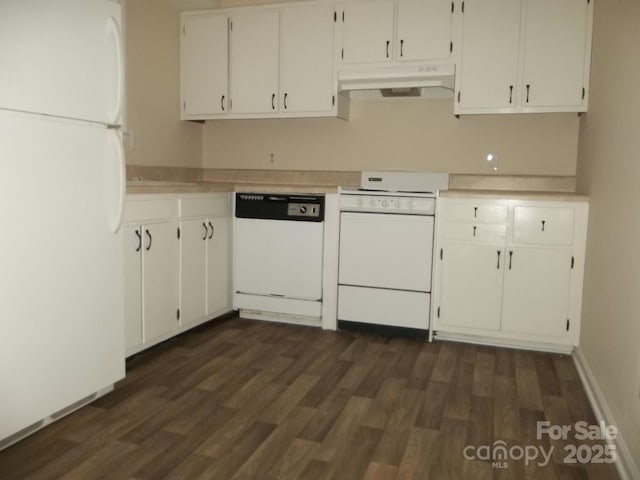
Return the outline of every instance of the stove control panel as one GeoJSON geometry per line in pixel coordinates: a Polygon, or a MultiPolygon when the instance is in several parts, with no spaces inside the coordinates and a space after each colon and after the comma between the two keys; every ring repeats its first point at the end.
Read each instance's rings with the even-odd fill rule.
{"type": "Polygon", "coordinates": [[[434,215],[436,200],[432,197],[407,196],[352,194],[340,194],[340,211],[346,211],[380,213],[402,213],[420,215],[434,215]]]}

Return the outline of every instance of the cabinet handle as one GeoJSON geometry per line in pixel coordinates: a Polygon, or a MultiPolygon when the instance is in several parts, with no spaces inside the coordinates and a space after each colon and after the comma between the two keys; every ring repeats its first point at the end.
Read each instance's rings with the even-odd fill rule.
{"type": "Polygon", "coordinates": [[[138,245],[135,251],[138,252],[141,250],[142,244],[142,237],[141,233],[139,229],[137,229],[136,228],[135,233],[138,239],[138,245]]]}
{"type": "Polygon", "coordinates": [[[145,229],[145,234],[147,235],[148,239],[148,244],[145,249],[148,251],[151,249],[152,243],[152,236],[149,230],[147,229],[145,229]]]}
{"type": "Polygon", "coordinates": [[[543,233],[545,231],[545,227],[546,221],[544,220],[541,221],[542,229],[541,229],[543,233]]]}
{"type": "Polygon", "coordinates": [[[403,57],[403,46],[404,40],[401,39],[400,42],[400,57],[403,57]]]}
{"type": "Polygon", "coordinates": [[[474,207],[474,218],[477,218],[477,215],[478,207],[474,207]]]}
{"type": "Polygon", "coordinates": [[[388,39],[386,42],[386,58],[389,58],[389,50],[390,42],[388,39]]]}
{"type": "Polygon", "coordinates": [[[272,106],[272,110],[275,110],[275,95],[276,97],[275,93],[273,94],[272,95],[272,101],[271,99],[272,106]]]}
{"type": "Polygon", "coordinates": [[[497,250],[497,269],[500,269],[500,262],[501,250],[497,250]]]}
{"type": "Polygon", "coordinates": [[[287,99],[288,93],[285,92],[284,95],[284,108],[287,109],[287,99]]]}
{"type": "Polygon", "coordinates": [[[205,222],[202,222],[202,226],[204,229],[204,234],[202,238],[202,240],[206,240],[208,235],[208,230],[207,226],[205,222]]]}
{"type": "Polygon", "coordinates": [[[509,251],[509,262],[508,269],[511,270],[512,268],[512,261],[513,251],[509,251]]]}
{"type": "Polygon", "coordinates": [[[527,84],[526,87],[526,103],[529,103],[530,84],[527,84]]]}
{"type": "Polygon", "coordinates": [[[513,90],[514,86],[512,85],[509,86],[510,91],[509,98],[509,104],[512,104],[512,98],[513,90]]]}
{"type": "Polygon", "coordinates": [[[224,103],[225,95],[222,95],[221,98],[221,110],[224,111],[225,111],[224,103]]]}
{"type": "Polygon", "coordinates": [[[475,238],[476,234],[477,226],[473,226],[473,235],[475,238]]]}
{"type": "Polygon", "coordinates": [[[214,227],[211,222],[210,220],[208,223],[208,224],[211,229],[211,232],[208,237],[210,240],[213,237],[214,233],[214,227]]]}

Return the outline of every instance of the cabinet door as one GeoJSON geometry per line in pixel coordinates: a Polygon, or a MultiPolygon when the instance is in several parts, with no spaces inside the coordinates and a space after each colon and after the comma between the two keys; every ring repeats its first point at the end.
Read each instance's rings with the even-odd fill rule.
{"type": "Polygon", "coordinates": [[[489,330],[495,331],[500,329],[500,316],[501,312],[504,254],[503,247],[499,245],[481,245],[450,243],[445,243],[442,251],[441,286],[439,309],[439,329],[445,331],[447,326],[489,330]]]}
{"type": "Polygon", "coordinates": [[[486,0],[481,2],[469,1],[465,3],[463,18],[462,48],[457,90],[456,109],[500,109],[515,108],[517,97],[518,59],[520,19],[520,2],[516,0],[486,0]]]}
{"type": "Polygon", "coordinates": [[[226,114],[228,109],[228,17],[224,15],[215,15],[208,14],[185,17],[183,24],[181,48],[181,86],[183,115],[216,114],[226,114]]]}
{"type": "Polygon", "coordinates": [[[279,102],[278,95],[279,53],[279,10],[259,10],[234,13],[231,18],[230,45],[230,55],[231,109],[233,113],[269,113],[277,111],[279,102]]]}
{"type": "Polygon", "coordinates": [[[211,234],[207,241],[207,251],[206,266],[207,272],[206,295],[206,313],[209,315],[218,315],[231,309],[230,302],[230,218],[215,218],[210,220],[210,224],[211,234]]]}
{"type": "Polygon", "coordinates": [[[583,90],[585,80],[587,24],[588,1],[583,0],[529,0],[525,4],[524,59],[523,86],[521,94],[523,107],[580,106],[583,102],[583,90]]]}
{"type": "Polygon", "coordinates": [[[181,317],[181,323],[186,324],[200,319],[206,315],[205,307],[206,305],[205,292],[206,266],[206,244],[210,231],[205,218],[181,221],[180,257],[181,265],[180,301],[181,317]]]}
{"type": "Polygon", "coordinates": [[[572,251],[568,249],[526,248],[509,248],[507,252],[504,288],[504,297],[502,319],[502,330],[506,332],[522,333],[558,337],[567,335],[567,323],[569,307],[571,274],[571,263],[572,251]]]}
{"type": "Polygon", "coordinates": [[[397,41],[395,47],[395,55],[397,60],[440,60],[449,59],[451,55],[452,27],[452,0],[398,0],[397,29],[397,41]]]}
{"type": "Polygon", "coordinates": [[[383,62],[391,61],[393,48],[392,44],[394,5],[392,0],[371,0],[344,4],[342,9],[343,31],[342,59],[344,63],[360,63],[383,62]]]}
{"type": "Polygon", "coordinates": [[[144,341],[146,342],[168,334],[177,329],[178,293],[178,255],[177,222],[163,222],[144,226],[142,267],[143,275],[143,307],[144,341]]]}
{"type": "Polygon", "coordinates": [[[333,6],[329,4],[321,4],[286,8],[281,11],[280,74],[280,112],[315,112],[332,111],[334,91],[333,68],[334,34],[333,6]]]}
{"type": "Polygon", "coordinates": [[[142,279],[141,260],[142,256],[141,251],[142,246],[141,239],[142,228],[138,225],[123,226],[124,256],[125,326],[125,348],[128,353],[134,347],[142,344],[142,279]]]}

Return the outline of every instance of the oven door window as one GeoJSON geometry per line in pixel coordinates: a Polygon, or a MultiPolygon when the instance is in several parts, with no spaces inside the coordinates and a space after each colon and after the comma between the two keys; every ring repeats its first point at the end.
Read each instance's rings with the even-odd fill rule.
{"type": "Polygon", "coordinates": [[[360,213],[342,212],[341,217],[340,238],[339,283],[343,285],[352,285],[429,292],[431,288],[431,271],[433,240],[434,217],[413,215],[360,213]]]}

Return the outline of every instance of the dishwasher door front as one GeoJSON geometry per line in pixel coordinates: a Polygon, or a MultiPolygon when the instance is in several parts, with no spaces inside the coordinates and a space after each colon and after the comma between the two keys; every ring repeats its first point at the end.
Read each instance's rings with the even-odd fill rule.
{"type": "Polygon", "coordinates": [[[323,223],[285,220],[271,220],[235,217],[234,244],[234,292],[247,294],[272,296],[319,301],[322,297],[323,223]]]}

